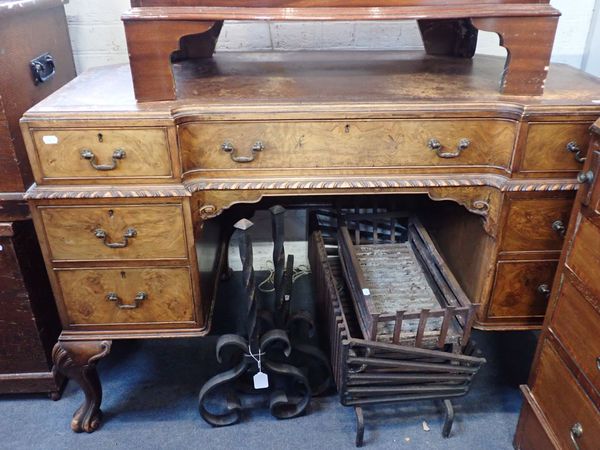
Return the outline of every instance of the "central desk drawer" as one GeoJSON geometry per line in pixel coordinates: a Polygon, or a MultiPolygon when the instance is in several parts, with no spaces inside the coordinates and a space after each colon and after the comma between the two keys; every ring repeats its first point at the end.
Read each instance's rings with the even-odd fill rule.
{"type": "Polygon", "coordinates": [[[182,206],[177,204],[166,205],[126,205],[104,206],[45,206],[39,207],[50,251],[50,255],[53,260],[71,261],[157,259],[182,259],[187,257],[187,251],[182,206]]]}
{"type": "Polygon", "coordinates": [[[515,139],[515,123],[501,120],[364,120],[360,121],[323,121],[231,122],[227,123],[207,122],[188,123],[178,127],[185,171],[220,169],[256,169],[349,168],[451,166],[485,166],[509,170],[515,139]]]}
{"type": "Polygon", "coordinates": [[[134,268],[112,269],[95,268],[68,270],[57,270],[56,273],[68,319],[68,326],[169,323],[192,322],[195,316],[190,273],[188,268],[134,268]]]}

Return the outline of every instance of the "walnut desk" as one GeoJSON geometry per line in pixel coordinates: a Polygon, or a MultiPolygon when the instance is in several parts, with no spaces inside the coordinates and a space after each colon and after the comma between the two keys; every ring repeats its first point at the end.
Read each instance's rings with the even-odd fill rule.
{"type": "Polygon", "coordinates": [[[282,202],[303,196],[381,196],[419,200],[439,250],[472,302],[481,304],[475,327],[492,330],[537,329],[542,323],[572,204],[588,146],[590,126],[600,114],[600,81],[564,65],[552,66],[543,97],[507,97],[495,92],[503,61],[490,56],[466,60],[425,56],[421,53],[360,52],[280,54],[233,53],[174,65],[179,100],[136,104],[129,66],[101,68],[84,74],[25,114],[22,127],[37,184],[27,194],[64,328],[54,352],[56,366],[83,386],[87,401],[74,417],[73,430],[93,431],[99,423],[100,384],[94,368],[96,361],[109,352],[112,339],[202,336],[207,332],[228,236],[218,221],[238,204],[255,203],[269,197],[282,197],[282,202]]]}

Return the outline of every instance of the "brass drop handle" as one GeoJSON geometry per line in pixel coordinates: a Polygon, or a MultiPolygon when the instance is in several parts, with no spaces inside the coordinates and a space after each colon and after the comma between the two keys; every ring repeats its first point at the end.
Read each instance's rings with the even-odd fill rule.
{"type": "Polygon", "coordinates": [[[548,284],[542,284],[538,286],[537,290],[540,294],[546,298],[549,298],[551,293],[551,290],[548,284]]]}
{"type": "Polygon", "coordinates": [[[225,152],[230,154],[233,161],[237,163],[248,163],[254,161],[256,152],[262,152],[265,148],[264,144],[260,141],[257,141],[249,150],[246,154],[240,155],[231,142],[225,142],[221,145],[221,149],[225,152]]]}
{"type": "Polygon", "coordinates": [[[561,237],[565,237],[566,233],[566,227],[563,221],[559,220],[556,220],[552,225],[552,230],[559,234],[561,237]]]}
{"type": "Polygon", "coordinates": [[[111,164],[97,164],[97,159],[95,154],[89,149],[83,149],[80,153],[81,157],[89,161],[91,166],[96,170],[101,171],[109,171],[113,170],[117,168],[118,161],[123,160],[126,156],[126,152],[122,149],[118,149],[113,152],[111,164]]]}
{"type": "Polygon", "coordinates": [[[576,141],[570,141],[566,146],[566,150],[569,152],[573,153],[574,155],[575,160],[580,163],[584,163],[586,161],[586,157],[584,156],[583,152],[576,141]]]}
{"type": "Polygon", "coordinates": [[[115,302],[119,309],[136,309],[140,307],[142,301],[146,300],[148,297],[147,293],[141,291],[136,294],[134,299],[134,303],[130,304],[123,303],[122,299],[115,293],[111,292],[107,294],[106,299],[109,301],[115,302]]]}
{"type": "Polygon", "coordinates": [[[469,148],[472,142],[468,139],[464,138],[460,140],[457,146],[456,151],[452,152],[443,152],[444,147],[440,141],[435,138],[433,138],[428,141],[428,149],[435,151],[438,157],[447,159],[459,157],[463,151],[469,148]]]}
{"type": "Polygon", "coordinates": [[[591,171],[583,171],[579,173],[577,177],[577,181],[582,184],[591,183],[593,182],[594,178],[594,173],[591,171]]]}
{"type": "Polygon", "coordinates": [[[132,227],[126,230],[123,235],[123,240],[120,242],[111,242],[107,232],[102,229],[98,229],[94,230],[94,234],[97,238],[102,240],[105,246],[113,249],[120,248],[126,248],[129,244],[129,239],[137,237],[137,230],[132,227]]]}
{"type": "Polygon", "coordinates": [[[570,432],[570,436],[573,443],[575,449],[578,450],[580,449],[577,440],[579,438],[583,435],[583,428],[581,424],[582,423],[576,423],[571,427],[570,432]]]}

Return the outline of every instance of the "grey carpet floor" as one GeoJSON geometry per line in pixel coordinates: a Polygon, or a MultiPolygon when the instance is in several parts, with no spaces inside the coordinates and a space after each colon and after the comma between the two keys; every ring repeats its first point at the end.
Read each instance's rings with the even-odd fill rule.
{"type": "MultiPolygon", "coordinates": [[[[269,415],[267,406],[258,399],[252,400],[257,408],[247,410],[240,424],[224,428],[212,428],[200,419],[197,408],[197,397],[202,383],[212,375],[217,367],[214,358],[215,335],[200,339],[114,342],[113,352],[98,365],[104,389],[104,424],[98,431],[92,434],[73,434],[69,428],[70,417],[82,400],[82,394],[74,383],[69,383],[61,400],[56,402],[39,395],[0,396],[0,449],[54,450],[71,449],[290,449],[354,449],[355,419],[353,409],[341,406],[335,394],[313,400],[305,417],[280,422],[269,415]]],[[[488,362],[477,378],[470,393],[465,397],[456,400],[456,419],[451,437],[447,439],[440,437],[443,418],[441,406],[431,402],[367,408],[365,412],[366,426],[365,449],[510,449],[521,403],[518,386],[526,381],[537,337],[533,332],[496,333],[488,332],[475,332],[474,337],[488,362]],[[432,429],[424,432],[423,421],[432,429]]],[[[227,299],[236,298],[224,288],[217,315],[222,323],[235,323],[231,318],[234,309],[227,299]]],[[[215,334],[231,331],[225,328],[215,330],[215,334]]]]}

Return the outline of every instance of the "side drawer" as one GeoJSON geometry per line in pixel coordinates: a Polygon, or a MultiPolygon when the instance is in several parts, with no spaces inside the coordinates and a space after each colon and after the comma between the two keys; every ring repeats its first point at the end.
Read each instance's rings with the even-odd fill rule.
{"type": "Polygon", "coordinates": [[[524,154],[521,162],[520,171],[525,173],[546,172],[563,172],[568,171],[577,172],[583,169],[583,163],[577,161],[576,156],[585,157],[590,141],[590,128],[593,121],[580,123],[551,123],[538,122],[529,124],[524,154]]]}
{"type": "Polygon", "coordinates": [[[156,259],[186,259],[187,249],[183,210],[180,204],[168,204],[166,205],[130,205],[56,206],[39,206],[38,210],[42,219],[52,260],[73,261],[156,259]]]}
{"type": "Polygon", "coordinates": [[[34,129],[30,131],[35,149],[35,155],[39,168],[37,176],[37,182],[71,179],[172,178],[173,172],[166,128],[141,128],[139,129],[34,129]]]}
{"type": "Polygon", "coordinates": [[[542,321],[548,305],[548,295],[543,293],[539,286],[544,285],[550,289],[559,262],[555,260],[537,260],[535,261],[502,261],[497,264],[496,273],[491,300],[488,312],[488,317],[517,318],[536,318],[542,321]]]}
{"type": "Polygon", "coordinates": [[[564,279],[561,288],[560,296],[552,316],[550,326],[566,348],[571,356],[594,386],[600,391],[600,313],[598,309],[600,305],[593,306],[575,287],[568,279],[564,279]]]}
{"type": "Polygon", "coordinates": [[[544,341],[540,356],[537,376],[534,381],[532,392],[533,396],[543,411],[562,448],[567,449],[576,449],[573,440],[577,442],[579,449],[584,450],[597,449],[600,441],[600,413],[578,383],[549,341],[544,341]],[[574,427],[578,429],[577,425],[581,426],[581,435],[577,438],[573,433],[574,427]]]}
{"type": "Polygon", "coordinates": [[[195,314],[190,271],[187,267],[177,268],[149,268],[123,268],[113,269],[101,268],[63,269],[55,270],[68,320],[67,327],[81,327],[97,325],[114,326],[133,324],[170,324],[183,323],[190,324],[195,321],[195,314]]]}
{"type": "Polygon", "coordinates": [[[593,295],[600,298],[600,278],[598,275],[598,267],[600,263],[600,228],[598,224],[600,221],[597,217],[593,221],[586,217],[582,217],[579,222],[577,231],[572,245],[567,255],[565,266],[578,277],[585,285],[589,287],[593,295]]]}
{"type": "Polygon", "coordinates": [[[509,198],[508,213],[502,244],[502,252],[543,251],[561,251],[564,242],[564,238],[574,200],[570,198],[509,198]]]}
{"type": "Polygon", "coordinates": [[[511,163],[516,133],[516,124],[510,121],[494,120],[404,120],[323,121],[290,121],[222,123],[216,122],[200,122],[184,124],[179,127],[179,134],[185,171],[224,169],[272,169],[357,168],[420,167],[429,166],[473,166],[498,168],[508,171],[511,163]]]}

